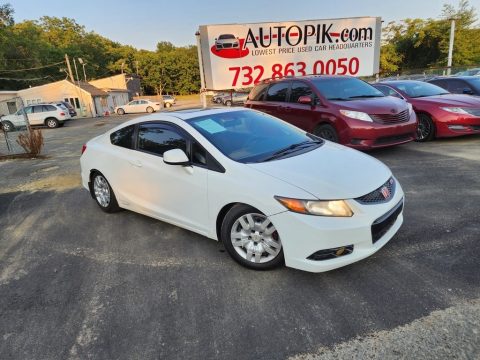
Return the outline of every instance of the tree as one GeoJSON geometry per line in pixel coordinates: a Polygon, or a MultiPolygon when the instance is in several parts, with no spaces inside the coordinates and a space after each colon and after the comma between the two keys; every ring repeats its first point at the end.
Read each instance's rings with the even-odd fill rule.
{"type": "Polygon", "coordinates": [[[10,4],[6,3],[7,4],[0,5],[0,27],[12,26],[14,24],[13,13],[14,15],[14,10],[10,4]]]}

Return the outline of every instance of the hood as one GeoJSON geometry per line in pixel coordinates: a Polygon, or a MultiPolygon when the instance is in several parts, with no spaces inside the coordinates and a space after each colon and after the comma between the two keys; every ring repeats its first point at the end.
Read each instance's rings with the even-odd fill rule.
{"type": "Polygon", "coordinates": [[[410,101],[414,104],[428,104],[441,106],[462,107],[476,108],[480,108],[480,98],[469,95],[455,94],[447,94],[445,95],[441,95],[425,97],[417,98],[411,98],[410,101]]]}
{"type": "Polygon", "coordinates": [[[396,114],[407,109],[408,107],[406,101],[394,97],[388,96],[383,97],[368,98],[346,101],[331,101],[340,109],[350,110],[364,112],[370,114],[389,114],[394,113],[396,114]]]}
{"type": "MultiPolygon", "coordinates": [[[[391,175],[391,171],[383,163],[368,155],[341,145],[333,143],[327,141],[320,147],[312,151],[288,158],[255,164],[248,164],[249,167],[256,170],[281,180],[304,190],[321,200],[346,199],[356,198],[365,195],[379,187],[386,182],[391,175]]],[[[281,196],[289,196],[289,194],[277,194],[281,196]]]]}

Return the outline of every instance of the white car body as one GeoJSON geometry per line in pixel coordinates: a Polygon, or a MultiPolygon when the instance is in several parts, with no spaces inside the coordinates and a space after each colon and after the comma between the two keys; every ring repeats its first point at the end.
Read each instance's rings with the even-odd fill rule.
{"type": "Polygon", "coordinates": [[[154,102],[150,100],[142,99],[138,100],[134,100],[124,105],[115,107],[115,113],[119,113],[122,109],[124,113],[145,113],[159,111],[161,110],[161,106],[159,102],[154,102]],[[150,112],[149,109],[153,109],[150,112]]]}
{"type": "Polygon", "coordinates": [[[239,41],[234,35],[230,34],[223,34],[219,36],[219,37],[215,39],[215,45],[217,50],[228,49],[238,49],[239,47],[239,41]]]}
{"type": "Polygon", "coordinates": [[[35,104],[33,105],[29,105],[13,114],[4,116],[1,118],[1,122],[10,122],[15,127],[21,127],[26,125],[25,121],[24,112],[27,116],[29,124],[33,126],[38,125],[47,125],[48,119],[56,119],[61,125],[65,121],[71,118],[69,111],[65,107],[54,104],[35,104]]]}
{"type": "Polygon", "coordinates": [[[89,141],[81,158],[81,172],[83,187],[90,189],[92,171],[99,170],[110,183],[120,207],[136,212],[185,228],[218,241],[217,221],[223,209],[231,203],[247,204],[259,210],[269,218],[276,228],[281,239],[286,265],[293,268],[314,272],[328,271],[357,261],[375,253],[391,239],[401,226],[404,194],[400,185],[386,166],[369,155],[327,141],[317,149],[289,158],[259,163],[241,163],[228,158],[192,126],[185,121],[190,118],[222,112],[253,111],[242,109],[213,109],[200,111],[161,113],[138,118],[127,122],[89,141]],[[161,156],[111,145],[110,134],[125,126],[152,121],[168,122],[184,129],[222,165],[226,172],[219,172],[196,166],[174,166],[163,163],[161,156]],[[298,199],[345,200],[354,213],[352,217],[331,217],[307,215],[288,211],[274,196],[290,197],[298,199]],[[366,205],[355,200],[383,186],[390,179],[394,179],[396,184],[389,201],[366,205]],[[372,243],[372,223],[401,206],[392,224],[376,242],[372,243]],[[353,245],[353,251],[348,255],[322,261],[307,259],[314,253],[320,250],[340,247],[353,245]]]}

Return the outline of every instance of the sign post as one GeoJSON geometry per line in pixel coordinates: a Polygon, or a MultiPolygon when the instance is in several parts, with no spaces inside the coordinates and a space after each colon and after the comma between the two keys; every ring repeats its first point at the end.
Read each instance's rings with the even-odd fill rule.
{"type": "Polygon", "coordinates": [[[239,89],[253,86],[264,79],[315,74],[370,76],[379,72],[381,17],[359,17],[352,18],[321,20],[313,20],[273,23],[232,24],[224,25],[200,25],[197,40],[199,47],[199,60],[203,88],[211,90],[239,89]]]}

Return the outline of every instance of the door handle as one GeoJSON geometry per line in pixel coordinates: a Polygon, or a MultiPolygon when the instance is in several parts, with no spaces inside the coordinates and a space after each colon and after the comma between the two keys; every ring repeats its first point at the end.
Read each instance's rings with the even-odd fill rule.
{"type": "Polygon", "coordinates": [[[133,166],[138,167],[142,167],[142,163],[138,160],[132,160],[134,161],[129,161],[129,163],[133,166]]]}

